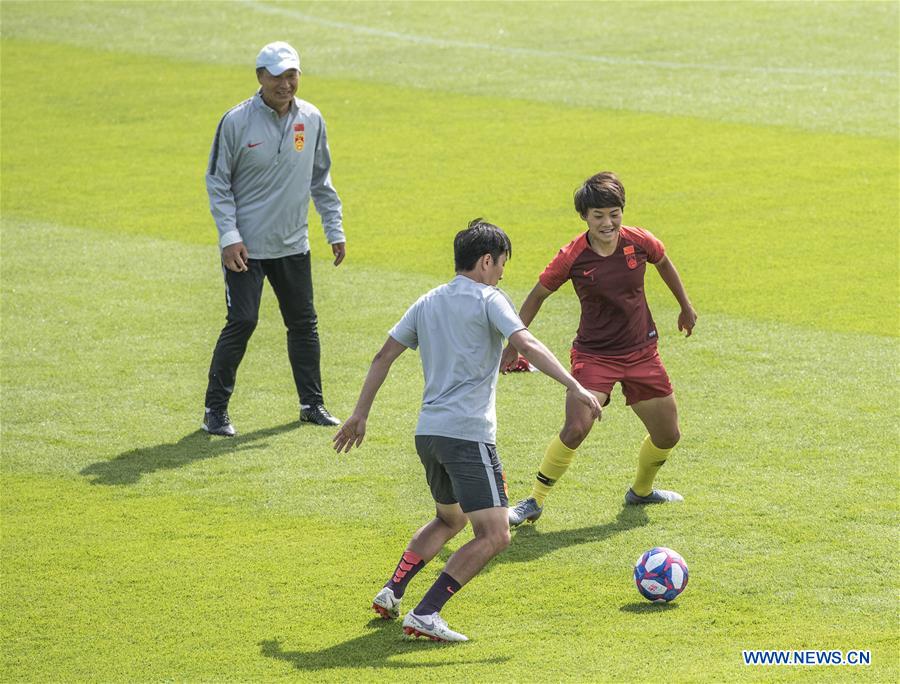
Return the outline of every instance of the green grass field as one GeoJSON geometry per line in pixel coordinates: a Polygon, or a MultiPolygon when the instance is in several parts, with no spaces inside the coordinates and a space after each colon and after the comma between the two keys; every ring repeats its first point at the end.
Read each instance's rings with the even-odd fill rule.
{"type": "MultiPolygon", "coordinates": [[[[898,5],[894,3],[569,3],[3,2],[0,101],[0,342],[0,624],[2,681],[553,681],[898,681],[898,593],[891,570],[898,543],[898,282],[898,5]],[[444,616],[473,641],[457,646],[405,642],[398,625],[374,620],[368,608],[413,530],[427,519],[432,505],[411,440],[423,381],[415,353],[402,356],[376,402],[363,449],[341,457],[330,451],[331,431],[299,425],[278,308],[269,289],[230,409],[241,436],[212,440],[199,430],[209,356],[225,315],[217,250],[203,180],[211,138],[222,112],[254,92],[253,60],[261,44],[278,39],[293,41],[304,59],[300,95],[319,106],[328,121],[335,183],[344,201],[349,258],[333,269],[318,224],[311,226],[326,400],[337,416],[349,416],[370,359],[395,321],[418,295],[452,277],[452,236],[478,214],[508,229],[515,248],[502,285],[518,304],[556,250],[582,229],[570,205],[573,188],[595,170],[617,170],[629,191],[625,223],[647,227],[664,241],[701,316],[693,338],[678,337],[674,301],[653,273],[647,283],[665,362],[676,386],[684,436],[658,481],[686,495],[683,506],[623,510],[643,432],[618,393],[535,526],[515,531],[512,546],[446,606],[444,616]],[[634,591],[630,566],[654,544],[675,547],[690,564],[690,586],[670,607],[650,605],[634,591]],[[745,666],[743,649],[870,650],[869,666],[745,666]]],[[[563,421],[562,389],[538,373],[501,377],[498,392],[499,446],[514,500],[526,494],[545,445],[563,421]]],[[[532,329],[564,360],[577,323],[577,301],[567,288],[548,302],[532,329]]],[[[467,531],[418,576],[409,589],[410,609],[467,531]]]]}

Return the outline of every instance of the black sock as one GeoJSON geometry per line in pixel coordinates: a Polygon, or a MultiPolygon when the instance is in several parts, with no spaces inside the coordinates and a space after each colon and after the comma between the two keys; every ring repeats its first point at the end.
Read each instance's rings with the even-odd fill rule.
{"type": "Polygon", "coordinates": [[[413,612],[418,615],[423,616],[438,612],[442,609],[444,605],[455,593],[459,591],[462,585],[444,571],[439,577],[425,595],[413,612]]]}

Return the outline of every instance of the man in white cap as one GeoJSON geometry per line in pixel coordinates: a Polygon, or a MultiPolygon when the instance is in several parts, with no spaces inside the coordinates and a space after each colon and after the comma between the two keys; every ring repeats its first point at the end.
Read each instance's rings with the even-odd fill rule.
{"type": "Polygon", "coordinates": [[[264,46],[256,58],[256,75],[260,86],[255,95],[229,110],[219,122],[212,145],[206,179],[212,215],[217,225],[225,283],[227,318],[214,350],[208,378],[203,428],[211,434],[230,436],[237,434],[226,409],[234,390],[237,371],[257,322],[264,279],[268,279],[276,295],[287,332],[288,354],[300,402],[300,421],[326,426],[340,424],[323,405],[320,368],[320,347],[313,298],[308,231],[308,205],[312,197],[337,267],[346,256],[341,203],[330,177],[331,160],[323,117],[315,106],[295,97],[301,73],[299,55],[289,43],[275,42],[264,46]]]}

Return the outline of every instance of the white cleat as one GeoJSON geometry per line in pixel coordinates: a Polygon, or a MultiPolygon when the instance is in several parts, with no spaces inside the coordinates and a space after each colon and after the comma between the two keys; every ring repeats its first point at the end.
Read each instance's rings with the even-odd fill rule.
{"type": "Polygon", "coordinates": [[[404,633],[410,638],[414,639],[420,636],[424,636],[434,641],[452,642],[469,641],[466,636],[450,629],[445,621],[437,612],[427,616],[420,616],[410,611],[405,617],[402,624],[404,633]]]}
{"type": "Polygon", "coordinates": [[[388,587],[383,587],[373,599],[372,607],[383,619],[394,619],[398,618],[400,613],[399,606],[402,599],[395,596],[392,590],[388,587]]]}
{"type": "Polygon", "coordinates": [[[638,495],[630,488],[626,493],[624,501],[625,505],[639,505],[663,503],[678,502],[684,501],[684,498],[678,493],[673,491],[658,489],[652,489],[649,495],[644,496],[638,495]]]}
{"type": "Polygon", "coordinates": [[[544,509],[539,506],[533,496],[520,501],[513,507],[508,509],[508,518],[510,527],[516,527],[527,521],[533,523],[539,519],[544,509]]]}

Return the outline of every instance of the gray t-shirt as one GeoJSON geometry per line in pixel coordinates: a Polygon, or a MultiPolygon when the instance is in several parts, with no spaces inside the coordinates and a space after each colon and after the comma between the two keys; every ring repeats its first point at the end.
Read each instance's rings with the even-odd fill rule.
{"type": "Polygon", "coordinates": [[[507,296],[498,288],[476,282],[466,276],[458,275],[450,283],[437,287],[418,299],[388,334],[407,348],[419,349],[425,381],[422,406],[416,430],[416,435],[436,435],[494,444],[496,440],[495,394],[503,339],[526,327],[519,318],[507,296]]]}

